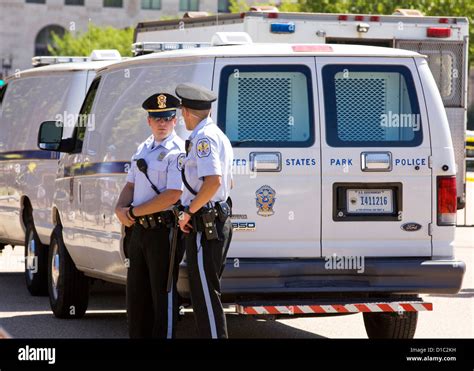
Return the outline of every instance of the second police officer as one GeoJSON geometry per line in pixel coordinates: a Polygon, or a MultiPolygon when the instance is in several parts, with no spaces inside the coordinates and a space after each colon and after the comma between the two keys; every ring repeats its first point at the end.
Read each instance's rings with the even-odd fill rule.
{"type": "Polygon", "coordinates": [[[182,116],[188,130],[193,131],[186,143],[186,154],[180,163],[185,167],[182,171],[184,186],[181,202],[184,209],[179,216],[179,226],[185,234],[186,262],[188,270],[191,299],[198,329],[199,336],[205,338],[227,338],[227,329],[225,316],[221,301],[221,290],[220,281],[232,235],[232,228],[230,218],[230,192],[232,185],[232,174],[233,152],[230,141],[210,117],[211,104],[218,98],[212,91],[200,86],[188,83],[177,85],[176,94],[181,100],[182,116]]]}
{"type": "Polygon", "coordinates": [[[176,224],[171,208],[179,199],[182,193],[182,183],[180,170],[178,166],[178,156],[184,152],[184,141],[177,136],[174,130],[176,123],[176,110],[180,105],[179,99],[170,94],[158,93],[147,98],[142,106],[148,112],[148,122],[152,135],[141,144],[133,157],[126,184],[120,195],[115,211],[120,221],[127,227],[134,227],[126,248],[129,264],[127,276],[127,314],[130,338],[152,337],[167,338],[174,337],[178,311],[176,283],[179,261],[183,255],[178,251],[173,262],[174,272],[168,283],[173,230],[176,224]]]}

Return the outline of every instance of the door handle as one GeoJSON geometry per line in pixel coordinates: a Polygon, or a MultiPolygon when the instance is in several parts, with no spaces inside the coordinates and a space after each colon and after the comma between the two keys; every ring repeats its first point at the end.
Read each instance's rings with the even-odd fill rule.
{"type": "Polygon", "coordinates": [[[281,153],[277,152],[251,152],[249,157],[250,161],[250,168],[251,172],[280,172],[282,169],[282,158],[281,153]]]}
{"type": "Polygon", "coordinates": [[[82,186],[81,182],[78,182],[78,194],[79,204],[82,204],[82,186]]]}
{"type": "Polygon", "coordinates": [[[391,152],[361,152],[361,165],[362,171],[367,172],[381,172],[385,171],[387,172],[392,170],[392,156],[391,152]]]}

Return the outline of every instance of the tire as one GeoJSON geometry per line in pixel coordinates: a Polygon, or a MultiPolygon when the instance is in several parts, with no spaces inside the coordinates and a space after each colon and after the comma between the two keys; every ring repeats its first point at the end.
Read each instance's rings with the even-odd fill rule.
{"type": "Polygon", "coordinates": [[[59,318],[82,318],[87,310],[89,297],[89,278],[77,269],[68,252],[64,244],[62,236],[62,227],[56,226],[52,234],[49,251],[48,264],[48,284],[49,296],[51,308],[55,316],[59,318]]]}
{"type": "Polygon", "coordinates": [[[26,226],[25,241],[25,275],[26,287],[32,296],[44,296],[48,295],[47,275],[48,263],[48,249],[47,245],[42,244],[38,236],[34,226],[33,221],[28,221],[26,226]]]}
{"type": "Polygon", "coordinates": [[[370,339],[411,339],[414,337],[416,329],[418,316],[418,312],[404,312],[400,315],[399,313],[363,313],[364,323],[367,334],[370,339]]]}

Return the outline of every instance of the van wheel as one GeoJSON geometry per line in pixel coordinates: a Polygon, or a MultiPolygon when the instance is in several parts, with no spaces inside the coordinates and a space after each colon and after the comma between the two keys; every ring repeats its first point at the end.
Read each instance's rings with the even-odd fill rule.
{"type": "Polygon", "coordinates": [[[416,329],[418,316],[418,312],[403,312],[402,314],[396,313],[363,313],[364,323],[367,334],[370,339],[413,339],[416,329]]]}
{"type": "Polygon", "coordinates": [[[47,281],[48,251],[47,246],[42,244],[38,236],[32,221],[29,221],[26,226],[25,243],[25,274],[26,286],[32,296],[42,296],[48,294],[47,281]]]}
{"type": "Polygon", "coordinates": [[[62,227],[56,226],[53,232],[49,249],[48,268],[48,282],[49,296],[51,308],[55,316],[59,318],[79,318],[83,317],[88,307],[89,291],[89,279],[81,272],[76,268],[64,244],[62,236],[62,227]]]}

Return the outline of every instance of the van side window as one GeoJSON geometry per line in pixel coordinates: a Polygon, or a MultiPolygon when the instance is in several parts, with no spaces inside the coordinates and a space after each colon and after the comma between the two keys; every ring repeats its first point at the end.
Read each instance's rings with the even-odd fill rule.
{"type": "Polygon", "coordinates": [[[311,72],[308,67],[301,65],[273,65],[269,66],[247,65],[228,65],[221,70],[218,107],[218,124],[228,137],[234,146],[269,147],[275,146],[284,147],[310,147],[314,142],[313,96],[311,82],[311,72]]]}
{"type": "Polygon", "coordinates": [[[48,120],[63,120],[63,115],[67,108],[67,98],[72,87],[73,73],[67,72],[57,72],[33,76],[25,76],[11,80],[8,85],[8,91],[2,103],[2,122],[7,123],[9,130],[1,134],[2,138],[2,142],[6,143],[6,150],[37,150],[36,134],[41,122],[48,120]]]}
{"type": "Polygon", "coordinates": [[[77,121],[74,136],[76,140],[75,145],[75,153],[81,152],[85,136],[86,131],[89,124],[89,120],[91,119],[90,114],[93,104],[99,85],[101,77],[98,77],[92,82],[87,94],[81,107],[80,113],[77,121]]]}
{"type": "Polygon", "coordinates": [[[377,147],[381,146],[408,147],[419,146],[422,142],[422,127],[419,104],[412,75],[407,67],[392,65],[388,66],[358,65],[328,65],[322,68],[326,130],[326,138],[328,145],[335,147],[377,147]]]}

